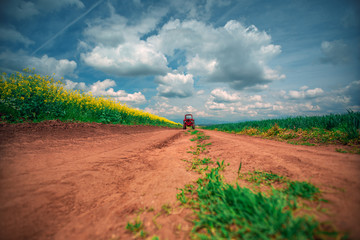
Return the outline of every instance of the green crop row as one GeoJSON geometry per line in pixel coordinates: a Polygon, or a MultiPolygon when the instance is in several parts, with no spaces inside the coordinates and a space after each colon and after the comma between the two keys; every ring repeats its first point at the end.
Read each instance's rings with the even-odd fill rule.
{"type": "Polygon", "coordinates": [[[134,109],[105,97],[97,97],[76,91],[66,89],[63,83],[48,76],[41,76],[37,74],[33,74],[27,69],[24,74],[18,72],[10,75],[3,73],[0,80],[0,116],[2,121],[11,122],[33,121],[35,122],[47,120],[59,119],[65,121],[71,121],[94,122],[123,124],[152,125],[174,127],[180,127],[181,125],[164,118],[140,110],[134,109]]]}
{"type": "Polygon", "coordinates": [[[352,110],[348,110],[348,112],[344,114],[333,114],[321,116],[316,116],[306,117],[302,116],[279,119],[274,119],[255,121],[249,121],[236,123],[212,125],[204,128],[206,129],[217,130],[227,132],[244,134],[267,137],[274,137],[285,140],[294,139],[299,139],[306,142],[308,140],[314,141],[316,143],[339,143],[359,142],[360,116],[360,112],[353,112],[352,110]]]}

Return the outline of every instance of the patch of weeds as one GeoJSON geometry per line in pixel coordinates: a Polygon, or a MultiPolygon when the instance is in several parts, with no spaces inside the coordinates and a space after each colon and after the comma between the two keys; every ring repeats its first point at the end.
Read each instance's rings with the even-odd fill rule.
{"type": "Polygon", "coordinates": [[[224,171],[227,165],[228,166],[231,164],[225,164],[223,159],[222,162],[217,161],[216,163],[218,167],[216,167],[220,170],[218,171],[224,171]]]}
{"type": "Polygon", "coordinates": [[[197,144],[197,148],[199,148],[202,154],[206,149],[206,146],[208,146],[212,144],[213,143],[207,143],[205,144],[197,144]]]}
{"type": "Polygon", "coordinates": [[[129,222],[127,222],[126,229],[130,232],[131,232],[136,236],[134,237],[146,238],[148,234],[144,229],[144,227],[143,223],[138,216],[134,221],[133,223],[129,222]]]}
{"type": "Polygon", "coordinates": [[[335,151],[341,153],[347,153],[360,154],[360,148],[358,147],[353,147],[347,150],[342,149],[340,148],[336,148],[335,151]]]}
{"type": "MultiPolygon", "coordinates": [[[[210,138],[210,137],[206,135],[202,132],[196,132],[195,136],[191,139],[189,140],[192,141],[197,141],[199,143],[210,138]]],[[[196,129],[194,132],[197,131],[196,129]]]]}
{"type": "MultiPolygon", "coordinates": [[[[172,208],[170,204],[166,204],[162,205],[160,212],[157,213],[152,219],[153,222],[157,229],[161,229],[162,227],[161,225],[157,223],[156,219],[160,216],[164,214],[169,215],[172,213],[172,208]]],[[[179,199],[178,196],[177,199],[179,199]]]]}
{"type": "Polygon", "coordinates": [[[186,160],[186,162],[189,162],[191,164],[189,168],[189,170],[191,170],[195,171],[199,173],[201,173],[207,170],[208,170],[208,165],[213,163],[214,162],[210,159],[212,158],[205,158],[201,159],[197,157],[195,158],[194,158],[190,161],[186,160]],[[204,166],[206,167],[203,167],[204,166]]]}
{"type": "Polygon", "coordinates": [[[146,208],[141,208],[135,212],[137,213],[135,214],[139,215],[145,212],[153,212],[154,210],[154,208],[152,207],[144,207],[146,208]]]}
{"type": "Polygon", "coordinates": [[[204,165],[215,163],[210,159],[212,158],[202,158],[204,159],[200,160],[201,164],[204,165]]]}
{"type": "Polygon", "coordinates": [[[307,182],[291,181],[292,182],[288,182],[288,187],[283,191],[289,195],[291,195],[300,197],[311,200],[316,199],[318,199],[320,192],[319,188],[316,187],[312,184],[307,182]]]}
{"type": "Polygon", "coordinates": [[[244,178],[249,182],[254,183],[258,185],[262,184],[271,185],[271,184],[276,182],[281,183],[287,182],[288,181],[286,177],[282,176],[280,176],[271,172],[264,172],[255,170],[254,172],[249,172],[243,175],[247,176],[244,178]]]}
{"type": "Polygon", "coordinates": [[[166,215],[170,215],[172,211],[172,206],[171,208],[170,204],[164,204],[164,206],[163,204],[161,208],[162,210],[166,215]]]}
{"type": "Polygon", "coordinates": [[[316,144],[307,142],[304,142],[299,145],[312,146],[316,146],[316,144]]]}
{"type": "Polygon", "coordinates": [[[188,201],[188,199],[185,194],[184,189],[178,189],[182,191],[176,195],[177,199],[178,200],[179,200],[181,204],[186,204],[188,201]]]}
{"type": "MultiPolygon", "coordinates": [[[[197,182],[196,194],[187,197],[192,199],[192,207],[197,217],[192,230],[192,237],[199,239],[303,239],[313,239],[322,235],[320,224],[313,218],[309,216],[301,216],[295,217],[291,212],[292,207],[284,192],[275,190],[268,196],[261,193],[255,193],[247,188],[242,188],[238,185],[234,186],[223,182],[223,178],[219,173],[219,168],[214,168],[203,178],[199,178],[197,182]]],[[[327,230],[326,233],[334,233],[327,230]]]]}
{"type": "Polygon", "coordinates": [[[338,148],[336,148],[335,151],[337,152],[344,153],[348,153],[348,151],[338,148]]]}
{"type": "Polygon", "coordinates": [[[189,130],[188,130],[188,133],[189,131],[191,135],[194,135],[198,133],[200,131],[196,130],[193,131],[189,130]]]}
{"type": "Polygon", "coordinates": [[[201,152],[201,150],[198,146],[195,151],[187,151],[187,153],[190,153],[194,155],[199,155],[201,152]]]}

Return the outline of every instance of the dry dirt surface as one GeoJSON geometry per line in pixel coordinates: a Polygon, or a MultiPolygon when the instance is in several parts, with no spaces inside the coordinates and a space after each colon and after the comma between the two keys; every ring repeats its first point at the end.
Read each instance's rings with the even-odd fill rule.
{"type": "MultiPolygon", "coordinates": [[[[188,140],[192,137],[183,130],[144,126],[129,126],[77,123],[64,123],[56,121],[49,121],[41,123],[0,124],[0,239],[130,239],[134,236],[125,229],[126,223],[134,218],[140,209],[152,208],[156,214],[164,204],[176,205],[177,189],[199,178],[198,174],[192,171],[187,171],[187,164],[183,159],[191,159],[191,155],[187,151],[196,144],[188,140]]],[[[320,220],[331,220],[339,230],[350,232],[351,239],[360,239],[359,217],[360,209],[360,162],[359,155],[338,153],[334,151],[334,147],[318,147],[289,145],[285,143],[219,132],[203,130],[209,137],[208,155],[214,159],[224,160],[229,164],[224,173],[225,179],[230,182],[236,179],[238,168],[241,161],[243,172],[258,170],[271,172],[288,177],[292,180],[310,181],[323,191],[323,197],[331,201],[325,205],[330,211],[320,220]]],[[[192,213],[185,209],[176,208],[169,216],[162,215],[158,217],[157,222],[163,228],[155,227],[154,218],[144,219],[144,223],[151,234],[155,234],[162,239],[186,239],[192,226],[186,218],[192,213]],[[181,223],[182,229],[177,227],[181,223]]]]}

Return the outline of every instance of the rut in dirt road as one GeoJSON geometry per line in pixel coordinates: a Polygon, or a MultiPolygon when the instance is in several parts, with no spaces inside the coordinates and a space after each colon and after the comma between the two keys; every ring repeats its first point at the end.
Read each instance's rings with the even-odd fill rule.
{"type": "Polygon", "coordinates": [[[169,169],[177,166],[177,160],[185,153],[186,149],[182,143],[178,146],[174,141],[181,142],[183,135],[181,130],[151,127],[115,126],[96,125],[84,126],[46,126],[34,125],[27,128],[22,127],[6,126],[1,128],[1,138],[0,217],[0,239],[108,239],[114,233],[124,232],[126,223],[125,216],[146,204],[150,203],[157,207],[159,201],[176,201],[176,186],[180,187],[191,177],[181,165],[175,173],[169,169]]]}

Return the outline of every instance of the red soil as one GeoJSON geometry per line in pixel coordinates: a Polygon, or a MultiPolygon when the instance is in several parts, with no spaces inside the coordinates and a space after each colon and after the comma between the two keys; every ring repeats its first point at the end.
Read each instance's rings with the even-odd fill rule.
{"type": "MultiPolygon", "coordinates": [[[[185,238],[191,229],[191,225],[186,219],[191,212],[176,207],[170,215],[162,214],[155,220],[164,227],[157,229],[153,223],[153,216],[161,210],[161,206],[168,203],[175,206],[178,189],[200,177],[197,173],[186,170],[187,164],[181,159],[191,159],[192,155],[186,152],[196,144],[190,141],[191,135],[185,135],[183,130],[141,126],[127,126],[79,123],[63,123],[56,121],[49,121],[37,124],[0,124],[0,239],[108,239],[113,238],[128,239],[133,236],[125,230],[126,223],[136,217],[136,213],[140,208],[150,207],[155,210],[153,214],[147,213],[142,214],[147,231],[162,238],[175,239],[185,238]]],[[[224,174],[229,183],[236,178],[239,163],[242,162],[242,172],[255,170],[271,171],[277,174],[286,176],[293,180],[310,181],[324,191],[323,197],[331,201],[324,206],[329,209],[329,214],[319,217],[334,222],[338,230],[349,231],[353,239],[360,239],[359,217],[360,209],[360,155],[336,153],[332,147],[295,146],[284,143],[250,137],[211,131],[204,131],[210,137],[209,156],[223,160],[230,164],[224,174]]]]}

